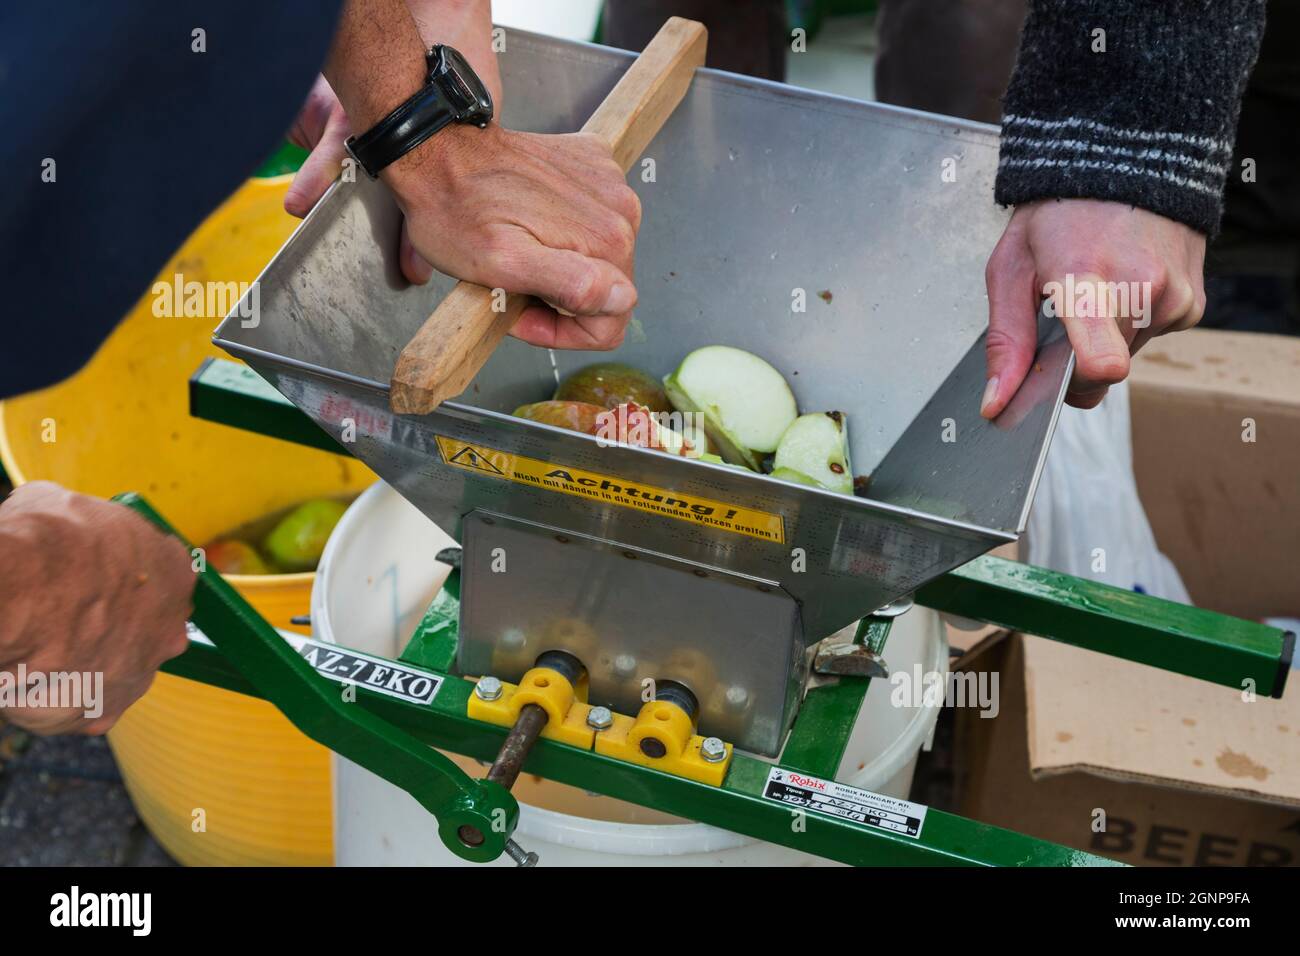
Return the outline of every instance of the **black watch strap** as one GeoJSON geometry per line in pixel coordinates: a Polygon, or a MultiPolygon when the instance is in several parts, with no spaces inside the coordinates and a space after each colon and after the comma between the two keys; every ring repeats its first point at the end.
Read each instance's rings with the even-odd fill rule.
{"type": "Polygon", "coordinates": [[[424,142],[437,132],[456,120],[458,114],[437,83],[429,83],[361,136],[350,137],[346,144],[350,154],[371,178],[375,178],[384,168],[424,142]]]}
{"type": "Polygon", "coordinates": [[[387,166],[423,143],[439,131],[454,122],[486,126],[492,117],[493,109],[492,99],[462,55],[449,46],[438,45],[428,51],[428,79],[423,87],[362,135],[350,137],[344,142],[348,152],[373,180],[387,166]]]}

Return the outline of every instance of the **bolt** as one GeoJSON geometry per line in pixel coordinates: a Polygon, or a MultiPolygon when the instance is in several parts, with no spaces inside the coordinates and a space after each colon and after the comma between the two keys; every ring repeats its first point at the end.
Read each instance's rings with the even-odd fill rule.
{"type": "Polygon", "coordinates": [[[478,680],[475,686],[475,695],[480,699],[486,701],[495,701],[501,697],[503,688],[502,683],[498,678],[491,676],[484,676],[478,680]]]}
{"type": "Polygon", "coordinates": [[[607,707],[601,706],[595,706],[588,712],[587,721],[588,726],[596,730],[605,730],[612,726],[613,722],[613,716],[611,712],[607,707]]]}
{"type": "Polygon", "coordinates": [[[716,737],[708,737],[701,743],[701,756],[706,762],[713,763],[718,763],[723,761],[726,757],[727,752],[725,743],[720,739],[716,737]]]}
{"type": "Polygon", "coordinates": [[[505,851],[519,867],[535,867],[539,861],[539,857],[536,852],[526,851],[512,840],[507,840],[505,847],[505,851]]]}
{"type": "Polygon", "coordinates": [[[636,672],[637,662],[634,656],[627,654],[621,654],[616,656],[613,662],[613,667],[617,675],[625,678],[633,676],[636,672]]]}
{"type": "Polygon", "coordinates": [[[726,690],[725,699],[726,703],[730,708],[738,710],[744,708],[748,702],[748,693],[746,689],[738,685],[733,685],[726,690]]]}

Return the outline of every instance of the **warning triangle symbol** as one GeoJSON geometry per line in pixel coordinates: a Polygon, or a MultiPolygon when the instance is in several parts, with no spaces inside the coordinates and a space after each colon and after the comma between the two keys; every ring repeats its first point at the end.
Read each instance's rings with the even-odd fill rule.
{"type": "Polygon", "coordinates": [[[504,473],[470,446],[466,446],[450,458],[450,462],[456,464],[495,475],[504,477],[504,473]]]}

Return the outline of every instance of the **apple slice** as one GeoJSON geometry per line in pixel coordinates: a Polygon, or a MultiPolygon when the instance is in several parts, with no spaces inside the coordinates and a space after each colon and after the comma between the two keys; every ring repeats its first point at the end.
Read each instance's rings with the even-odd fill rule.
{"type": "Polygon", "coordinates": [[[772,476],[847,494],[853,493],[853,482],[847,444],[846,418],[840,411],[803,414],[792,423],[781,438],[774,459],[772,476]]]}
{"type": "Polygon", "coordinates": [[[757,355],[729,346],[707,346],[690,353],[675,372],[665,378],[664,383],[670,401],[679,412],[703,414],[705,433],[717,447],[718,453],[729,463],[743,465],[755,471],[760,470],[760,456],[775,451],[783,433],[797,417],[796,400],[781,373],[757,355]]]}
{"type": "Polygon", "coordinates": [[[751,472],[746,466],[733,464],[727,462],[720,456],[716,454],[708,452],[704,452],[698,456],[697,460],[711,463],[746,472],[751,472]]]}
{"type": "Polygon", "coordinates": [[[619,405],[597,416],[597,428],[594,434],[604,442],[631,445],[659,450],[675,455],[694,458],[698,457],[704,449],[662,422],[668,413],[656,413],[644,406],[629,402],[619,405]]]}

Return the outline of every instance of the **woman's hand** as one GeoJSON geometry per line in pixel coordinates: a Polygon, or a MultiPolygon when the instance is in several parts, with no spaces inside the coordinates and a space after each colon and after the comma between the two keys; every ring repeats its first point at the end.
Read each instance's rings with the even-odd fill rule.
{"type": "Polygon", "coordinates": [[[1127,378],[1130,357],[1152,337],[1196,326],[1205,313],[1203,273],[1206,237],[1181,223],[1125,204],[1087,199],[1037,201],[1017,207],[985,270],[990,311],[987,345],[988,379],[980,412],[993,419],[1006,407],[1026,377],[1036,351],[1038,310],[1044,297],[1065,326],[1077,362],[1065,401],[1076,407],[1091,408],[1100,403],[1109,386],[1127,378]]]}

